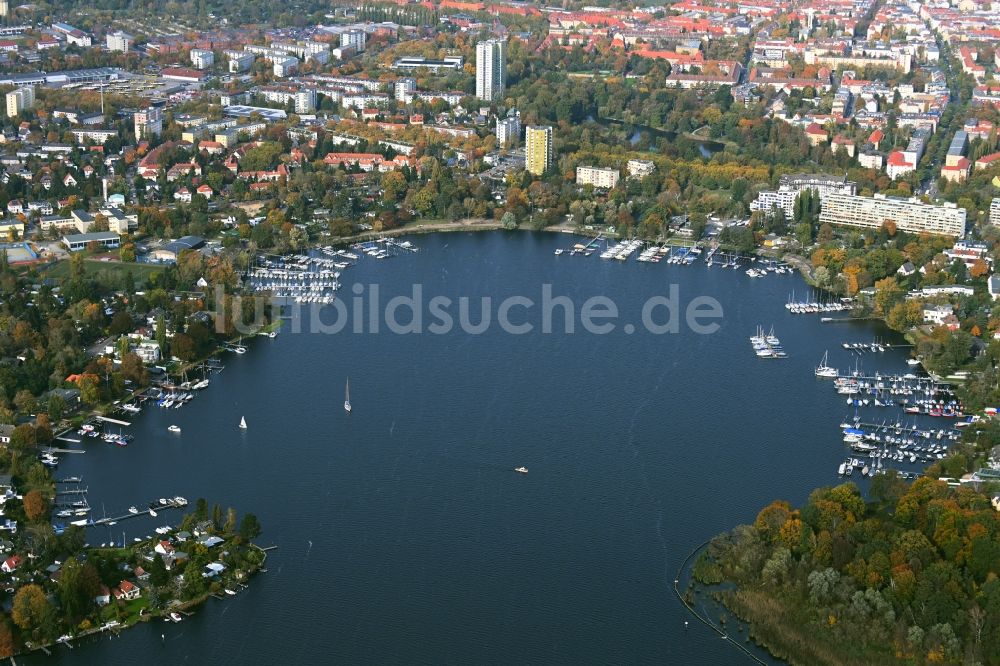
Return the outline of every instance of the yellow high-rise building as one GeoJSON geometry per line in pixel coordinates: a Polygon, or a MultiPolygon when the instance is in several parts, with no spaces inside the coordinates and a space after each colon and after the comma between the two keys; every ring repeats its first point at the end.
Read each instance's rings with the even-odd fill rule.
{"type": "Polygon", "coordinates": [[[526,128],[525,138],[526,170],[535,175],[541,175],[551,166],[553,158],[552,137],[552,126],[530,126],[526,128]]]}

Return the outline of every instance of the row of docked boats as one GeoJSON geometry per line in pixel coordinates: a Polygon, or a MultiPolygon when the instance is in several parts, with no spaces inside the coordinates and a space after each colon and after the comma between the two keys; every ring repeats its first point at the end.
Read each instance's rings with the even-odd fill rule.
{"type": "Polygon", "coordinates": [[[786,309],[793,314],[806,314],[819,313],[840,312],[850,310],[852,306],[848,302],[834,301],[829,302],[789,302],[785,304],[786,309]]]}
{"type": "Polygon", "coordinates": [[[159,408],[179,408],[194,398],[194,393],[182,392],[172,393],[172,392],[164,395],[158,399],[156,403],[159,408]]]}
{"type": "Polygon", "coordinates": [[[665,256],[669,254],[669,247],[665,246],[660,246],[652,245],[641,251],[636,261],[647,263],[659,263],[665,256]]]}
{"type": "Polygon", "coordinates": [[[370,242],[360,243],[356,243],[350,247],[355,250],[360,252],[372,258],[379,259],[385,259],[392,256],[388,249],[384,246],[380,246],[377,242],[371,241],[370,242]]]}
{"type": "MultiPolygon", "coordinates": [[[[841,463],[838,470],[840,477],[859,473],[863,476],[873,476],[894,471],[902,478],[911,479],[921,475],[923,466],[944,459],[951,445],[962,439],[961,428],[976,421],[979,417],[966,417],[952,387],[927,376],[918,376],[910,372],[894,373],[865,373],[858,369],[856,359],[854,371],[843,374],[829,362],[829,353],[825,353],[813,373],[818,377],[829,378],[838,393],[846,396],[846,402],[855,408],[853,419],[847,418],[840,423],[842,441],[851,456],[841,463]],[[877,422],[865,422],[859,414],[862,408],[888,408],[897,410],[896,414],[877,422]],[[943,427],[924,419],[930,416],[952,417],[960,420],[943,427]]],[[[848,343],[843,345],[848,352],[870,351],[878,352],[890,349],[890,345],[877,340],[871,343],[848,343]]]]}
{"type": "Polygon", "coordinates": [[[375,240],[359,242],[351,245],[351,249],[377,259],[384,259],[394,256],[394,251],[417,252],[418,248],[412,244],[409,240],[397,241],[390,237],[383,237],[375,240]]]}
{"type": "Polygon", "coordinates": [[[763,278],[770,274],[781,275],[794,273],[794,269],[789,265],[772,261],[770,261],[765,264],[747,269],[746,274],[752,278],[763,278]]]}
{"type": "Polygon", "coordinates": [[[844,349],[857,352],[883,352],[891,348],[889,344],[881,343],[876,341],[871,343],[859,342],[851,343],[847,342],[841,343],[844,349]]]}
{"type": "Polygon", "coordinates": [[[894,396],[923,397],[928,398],[943,395],[954,395],[949,385],[938,383],[929,378],[924,378],[908,373],[904,375],[881,376],[883,375],[865,376],[860,374],[836,375],[834,385],[840,393],[861,393],[874,396],[894,396]],[[843,388],[848,390],[838,390],[843,388]]]}
{"type": "Polygon", "coordinates": [[[956,441],[961,437],[956,430],[918,428],[915,424],[911,426],[904,426],[898,422],[891,424],[884,422],[880,424],[866,424],[854,419],[840,424],[846,443],[850,443],[854,441],[867,441],[890,444],[897,446],[907,445],[914,446],[929,442],[943,442],[948,443],[956,441]]]}
{"type": "Polygon", "coordinates": [[[342,287],[340,280],[341,271],[353,265],[345,259],[357,260],[359,255],[327,247],[319,250],[326,256],[296,255],[282,258],[260,257],[256,266],[247,270],[245,277],[249,288],[257,293],[269,293],[274,297],[297,303],[308,303],[325,304],[332,303],[335,299],[334,293],[342,287]]]}
{"type": "Polygon", "coordinates": [[[701,248],[696,247],[681,248],[678,252],[672,252],[667,260],[667,263],[689,265],[694,263],[702,253],[701,248]]]}
{"type": "MultiPolygon", "coordinates": [[[[952,418],[965,418],[962,405],[959,401],[953,400],[946,401],[942,400],[926,399],[917,401],[904,407],[904,412],[910,414],[922,414],[933,417],[952,418]]],[[[956,424],[956,427],[964,427],[968,425],[969,421],[964,421],[956,424]]]]}
{"type": "Polygon", "coordinates": [[[342,269],[352,265],[344,259],[358,260],[358,256],[351,253],[337,253],[329,254],[326,248],[321,248],[321,252],[328,256],[321,256],[298,254],[284,256],[264,255],[258,257],[257,266],[282,271],[314,272],[318,270],[342,269]]]}
{"type": "Polygon", "coordinates": [[[341,260],[346,259],[351,261],[355,261],[359,260],[360,256],[343,249],[337,249],[331,246],[318,247],[319,251],[328,257],[335,259],[335,264],[343,264],[342,268],[346,268],[349,264],[344,264],[341,260]]]}
{"type": "Polygon", "coordinates": [[[630,239],[621,241],[614,245],[608,247],[605,251],[600,254],[600,258],[610,260],[627,261],[643,244],[642,240],[635,239],[630,239]]]}
{"type": "MultiPolygon", "coordinates": [[[[838,472],[840,476],[851,476],[856,469],[863,476],[873,476],[888,473],[889,468],[883,466],[881,460],[866,462],[857,458],[849,458],[839,465],[838,472]]],[[[920,474],[913,472],[895,470],[900,478],[911,480],[918,478],[920,474]]]]}
{"type": "Polygon", "coordinates": [[[781,346],[780,339],[774,335],[773,326],[767,334],[765,334],[762,326],[758,326],[757,333],[749,338],[753,349],[758,358],[775,359],[785,358],[788,356],[781,346]]]}

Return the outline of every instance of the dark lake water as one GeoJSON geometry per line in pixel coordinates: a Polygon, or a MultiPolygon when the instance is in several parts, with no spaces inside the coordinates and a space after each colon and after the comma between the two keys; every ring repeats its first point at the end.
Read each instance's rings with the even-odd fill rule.
{"type": "MultiPolygon", "coordinates": [[[[678,132],[635,123],[626,123],[622,120],[611,118],[604,118],[596,119],[592,116],[587,119],[607,127],[613,125],[630,127],[634,130],[629,139],[630,144],[634,146],[640,142],[643,133],[648,133],[655,139],[665,139],[670,142],[676,140],[678,132]]],[[[723,143],[709,139],[692,140],[697,146],[702,157],[709,158],[714,154],[722,151],[726,148],[723,143]]]]}
{"type": "MultiPolygon", "coordinates": [[[[56,653],[60,663],[94,664],[397,663],[694,664],[744,663],[746,658],[689,618],[670,588],[679,564],[701,541],[754,517],[774,497],[801,503],[816,486],[837,483],[836,468],[846,453],[837,426],[848,409],[830,386],[811,373],[826,348],[834,366],[849,364],[840,342],[886,334],[871,325],[821,324],[817,315],[789,315],[783,306],[789,292],[806,290],[795,275],[752,280],[741,271],[693,266],[607,262],[594,257],[553,256],[553,249],[573,245],[572,236],[520,233],[418,235],[419,252],[381,261],[365,258],[343,276],[345,298],[354,283],[378,284],[384,301],[421,283],[426,296],[541,296],[542,283],[580,303],[595,294],[614,298],[624,322],[638,322],[643,301],[677,284],[682,305],[702,294],[719,300],[725,313],[715,335],[634,333],[509,335],[494,327],[481,335],[291,334],[253,340],[248,354],[225,356],[225,368],[192,403],[177,411],[148,408],[133,421],[134,443],[127,448],[91,443],[85,455],[66,455],[57,475],[83,475],[92,505],[115,514],[156,497],[181,495],[257,513],[265,529],[259,543],[278,546],[247,592],[208,605],[180,624],[155,623],[56,653]],[[783,361],[758,360],[747,341],[757,325],[774,326],[791,358],[783,361]],[[344,382],[350,376],[353,414],[343,411],[344,382]],[[166,432],[172,422],[184,429],[178,437],[166,432]],[[242,415],[250,429],[236,429],[242,415]]],[[[179,515],[171,512],[90,531],[91,543],[145,535],[179,515]]],[[[903,369],[903,350],[866,358],[867,369],[903,369]]],[[[51,658],[29,657],[18,663],[52,662],[51,658]]]]}

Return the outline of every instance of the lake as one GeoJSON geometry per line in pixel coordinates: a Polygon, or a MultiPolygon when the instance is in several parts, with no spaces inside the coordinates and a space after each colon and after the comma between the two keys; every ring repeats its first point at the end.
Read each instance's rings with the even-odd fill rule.
{"type": "MultiPolygon", "coordinates": [[[[245,593],[209,604],[178,625],[157,622],[69,649],[55,647],[60,663],[369,663],[392,664],[493,663],[743,663],[747,658],[692,621],[670,589],[678,567],[694,546],[754,516],[775,497],[799,504],[815,486],[837,483],[836,467],[846,454],[837,425],[848,409],[829,385],[811,372],[828,348],[832,365],[854,365],[840,342],[888,335],[875,324],[821,324],[818,315],[789,315],[784,306],[790,291],[807,291],[798,275],[758,279],[717,267],[624,263],[552,253],[577,241],[569,235],[500,232],[413,236],[418,252],[380,261],[365,257],[342,276],[344,299],[352,298],[352,285],[378,285],[383,302],[422,283],[425,297],[540,297],[543,285],[579,304],[593,296],[608,296],[619,306],[620,322],[637,322],[644,302],[676,285],[682,305],[701,295],[716,299],[724,312],[715,334],[697,334],[683,324],[677,334],[625,333],[623,324],[609,334],[505,333],[496,325],[481,334],[291,333],[250,341],[248,354],[224,356],[225,368],[192,403],[179,410],[144,409],[129,429],[137,439],[127,448],[88,441],[86,455],[65,455],[56,476],[81,475],[89,487],[91,505],[115,515],[159,497],[181,495],[256,513],[265,529],[259,544],[279,546],[245,593]],[[758,360],[747,342],[758,324],[774,327],[790,357],[780,361],[758,360]],[[344,385],[349,375],[353,413],[343,411],[344,385]],[[169,424],[181,425],[182,435],[166,432],[169,424]],[[236,428],[244,415],[250,428],[236,428]]],[[[90,543],[145,535],[180,516],[174,511],[89,530],[90,543]]],[[[896,350],[865,358],[865,369],[902,370],[905,352],[896,350]]],[[[533,310],[513,307],[510,318],[524,323],[533,310]]],[[[40,655],[18,663],[52,663],[40,655]]]]}
{"type": "MultiPolygon", "coordinates": [[[[677,131],[663,129],[636,123],[627,123],[621,120],[612,118],[604,118],[596,119],[590,115],[587,120],[606,126],[615,125],[634,129],[628,140],[633,147],[640,142],[643,133],[648,133],[653,137],[658,139],[662,138],[670,142],[676,141],[678,135],[677,131]]],[[[710,139],[689,139],[697,145],[700,155],[707,159],[716,153],[723,151],[726,147],[723,143],[710,139]]]]}

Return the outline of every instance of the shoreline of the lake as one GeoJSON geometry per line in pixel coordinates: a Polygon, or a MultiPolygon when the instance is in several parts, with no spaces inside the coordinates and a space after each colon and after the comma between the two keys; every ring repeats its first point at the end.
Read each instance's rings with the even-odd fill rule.
{"type": "MultiPolygon", "coordinates": [[[[247,462],[252,465],[256,455],[248,446],[252,442],[266,443],[272,441],[273,433],[269,423],[266,423],[262,409],[274,402],[265,400],[263,403],[260,396],[255,397],[256,390],[243,390],[241,386],[252,386],[254,382],[259,381],[263,377],[280,377],[273,373],[287,366],[294,359],[319,358],[313,356],[315,350],[324,350],[322,353],[335,356],[331,362],[334,363],[333,370],[338,373],[331,385],[336,392],[342,387],[342,374],[350,373],[352,398],[355,401],[356,413],[340,425],[336,425],[333,430],[337,434],[334,436],[334,447],[321,447],[318,450],[322,453],[317,460],[324,461],[329,455],[334,462],[331,462],[333,469],[343,468],[350,476],[326,470],[326,466],[321,463],[316,471],[322,480],[324,489],[318,497],[303,498],[314,505],[319,500],[318,509],[310,511],[305,523],[297,523],[296,527],[285,527],[280,522],[284,514],[278,513],[278,518],[271,519],[277,526],[278,534],[271,533],[272,541],[281,545],[282,551],[295,549],[295,537],[290,535],[291,532],[301,534],[304,547],[306,535],[303,531],[308,530],[308,537],[317,541],[317,548],[321,544],[324,536],[306,526],[311,525],[315,521],[323,521],[323,524],[331,525],[331,532],[337,535],[337,543],[348,536],[350,533],[344,534],[344,520],[348,526],[361,517],[355,518],[355,512],[350,509],[357,502],[359,508],[369,506],[374,498],[364,499],[364,491],[362,490],[362,499],[350,499],[350,500],[321,499],[332,490],[335,498],[338,494],[358,495],[358,489],[344,484],[361,483],[361,488],[365,488],[369,482],[375,483],[381,476],[389,470],[396,468],[395,463],[389,463],[387,470],[379,472],[379,467],[387,463],[385,461],[379,462],[381,452],[385,447],[394,446],[391,434],[386,435],[383,428],[382,434],[373,438],[367,427],[361,425],[370,419],[367,419],[365,405],[376,399],[372,394],[373,382],[381,382],[377,367],[387,364],[390,366],[408,362],[416,338],[385,339],[384,343],[370,337],[338,338],[339,342],[333,345],[321,336],[279,336],[277,342],[261,346],[255,343],[250,349],[251,352],[264,350],[265,347],[275,346],[274,349],[267,349],[268,353],[255,356],[247,362],[249,356],[254,355],[238,356],[233,354],[226,363],[226,371],[220,378],[222,382],[217,388],[221,390],[205,392],[193,405],[178,412],[153,410],[142,415],[134,424],[137,438],[147,439],[152,446],[136,447],[136,453],[141,455],[130,455],[121,460],[125,463],[126,459],[130,465],[144,466],[144,459],[158,460],[163,456],[168,461],[174,458],[174,454],[160,447],[183,446],[185,437],[189,440],[194,433],[194,443],[209,436],[224,442],[231,439],[234,447],[211,447],[212,449],[220,449],[220,454],[226,456],[226,465],[240,464],[239,458],[248,455],[251,457],[247,462]],[[238,422],[240,413],[256,414],[256,419],[251,419],[252,429],[249,434],[236,435],[230,423],[234,416],[238,422]],[[164,440],[162,444],[156,444],[161,435],[160,434],[168,422],[178,423],[183,427],[183,435],[178,439],[176,444],[169,443],[171,440],[164,440]],[[348,457],[349,463],[343,459],[344,455],[351,455],[355,447],[349,445],[356,437],[361,437],[375,446],[362,447],[368,453],[357,459],[348,457]],[[361,366],[365,369],[360,373],[356,364],[349,362],[351,358],[356,358],[355,346],[360,345],[369,360],[361,366]],[[195,410],[190,416],[212,414],[211,422],[219,422],[206,428],[199,418],[185,420],[189,411],[195,410]],[[329,505],[337,509],[338,518],[333,523],[326,522],[332,519],[324,517],[326,509],[322,507],[329,505]],[[373,469],[355,469],[360,462],[372,458],[372,462],[376,465],[373,469]],[[355,396],[355,375],[358,375],[358,397],[355,396]],[[382,357],[387,351],[393,355],[386,361],[382,357]],[[229,433],[222,440],[218,434],[212,435],[211,433],[229,433]],[[229,456],[238,456],[236,460],[229,460],[229,456]],[[156,453],[156,449],[164,450],[163,454],[156,453]],[[394,348],[399,349],[395,352],[388,351],[394,348]],[[244,440],[246,443],[244,446],[239,443],[244,440]],[[382,351],[376,351],[376,348],[383,348],[382,351]],[[342,491],[338,491],[338,487],[343,487],[342,491]],[[229,454],[221,449],[227,449],[229,454]],[[350,505],[342,502],[349,501],[350,505]],[[326,483],[329,480],[329,487],[326,483]]],[[[741,316],[735,307],[726,314],[730,316],[729,330],[737,334],[734,343],[730,345],[730,335],[724,336],[712,344],[723,345],[712,356],[733,357],[724,363],[731,364],[732,362],[742,363],[744,349],[743,346],[744,328],[760,321],[780,321],[783,337],[788,336],[791,349],[800,353],[792,355],[799,357],[799,361],[789,361],[786,365],[775,363],[774,364],[761,365],[758,367],[753,359],[746,359],[748,375],[752,375],[754,382],[771,381],[764,378],[773,375],[783,377],[805,359],[802,353],[809,355],[809,363],[813,361],[812,356],[813,338],[840,338],[840,332],[835,333],[822,325],[812,317],[794,317],[786,320],[784,316],[783,298],[781,297],[785,283],[779,276],[762,281],[750,282],[738,271],[705,271],[700,264],[695,266],[693,272],[678,266],[662,266],[655,269],[634,263],[623,266],[621,262],[602,261],[593,256],[589,261],[581,258],[579,261],[552,261],[552,248],[562,244],[557,242],[555,244],[550,234],[529,234],[495,235],[489,240],[487,237],[473,239],[471,234],[462,240],[440,237],[436,241],[433,234],[428,232],[418,254],[407,254],[407,257],[415,257],[417,262],[401,258],[385,262],[362,260],[356,270],[359,271],[358,279],[377,280],[388,290],[394,282],[400,288],[406,289],[415,276],[438,273],[446,265],[448,272],[439,274],[447,276],[443,284],[452,286],[445,289],[448,290],[464,285],[463,272],[472,271],[472,274],[485,279],[485,284],[494,286],[489,288],[496,289],[495,275],[510,275],[513,270],[515,273],[529,272],[520,281],[533,284],[538,280],[551,281],[553,276],[561,276],[556,279],[565,280],[566,286],[578,283],[581,279],[589,279],[587,276],[594,275],[594,284],[607,284],[605,277],[615,276],[616,294],[619,294],[625,304],[629,300],[629,295],[638,296],[639,292],[644,284],[650,288],[667,278],[691,283],[693,287],[702,289],[704,293],[716,293],[719,296],[732,293],[734,285],[753,285],[754,288],[746,290],[745,296],[739,299],[742,301],[744,297],[760,305],[753,305],[753,312],[747,312],[745,316],[741,316]],[[442,254],[441,249],[448,248],[447,254],[442,254]],[[443,265],[442,260],[452,257],[443,265]],[[806,331],[804,338],[802,331],[806,331]],[[817,335],[823,332],[825,335],[817,335]]],[[[548,481],[544,485],[555,483],[555,489],[565,482],[552,475],[553,464],[565,465],[558,456],[562,447],[557,440],[555,443],[556,459],[548,463],[538,450],[537,454],[531,448],[517,448],[512,455],[502,455],[497,471],[490,462],[490,452],[500,453],[498,449],[482,448],[483,436],[464,432],[462,428],[445,428],[456,433],[444,439],[435,434],[428,442],[421,441],[409,453],[412,445],[405,443],[403,453],[394,455],[417,456],[416,460],[407,460],[398,467],[403,475],[403,478],[408,478],[423,467],[420,460],[430,455],[429,460],[437,460],[437,463],[433,467],[436,469],[430,478],[444,477],[461,479],[463,475],[452,472],[461,472],[462,469],[451,470],[455,463],[448,457],[440,460],[435,457],[438,455],[435,451],[452,437],[472,443],[472,446],[479,448],[478,452],[461,453],[462,459],[482,459],[487,461],[488,469],[477,463],[471,463],[473,471],[479,469],[480,471],[474,473],[487,479],[499,475],[502,479],[506,474],[499,470],[511,470],[516,464],[525,464],[532,472],[527,481],[515,482],[522,490],[512,497],[514,498],[537,483],[533,480],[539,477],[548,481]]],[[[712,533],[692,532],[690,527],[677,531],[677,542],[692,544],[703,540],[723,527],[730,528],[747,520],[742,514],[745,512],[738,507],[735,512],[731,508],[717,507],[711,511],[722,512],[716,517],[705,517],[704,524],[709,525],[712,533]],[[684,538],[685,535],[696,537],[690,540],[684,538]]],[[[801,474],[796,474],[796,477],[816,479],[801,489],[804,494],[818,483],[822,483],[825,466],[836,467],[822,459],[827,456],[814,456],[812,453],[807,456],[809,462],[802,464],[796,463],[796,452],[790,449],[780,454],[786,461],[789,469],[799,469],[801,474]]],[[[418,424],[423,424],[427,420],[420,415],[425,411],[419,405],[395,414],[389,412],[386,413],[384,427],[397,430],[395,437],[399,437],[402,430],[405,438],[418,424]],[[404,418],[404,414],[409,413],[411,416],[404,418]],[[395,425],[390,426],[391,419],[395,425]]],[[[288,585],[287,576],[295,571],[288,557],[279,558],[279,562],[272,565],[272,575],[279,573],[279,564],[284,564],[286,578],[264,579],[264,585],[253,584],[255,598],[263,599],[275,596],[272,587],[288,585]]],[[[310,419],[325,424],[321,433],[329,430],[331,426],[325,423],[332,415],[334,418],[334,424],[340,423],[344,418],[338,404],[329,410],[324,408],[316,413],[313,398],[303,396],[293,401],[292,405],[300,405],[313,417],[310,419]]],[[[248,611],[238,608],[241,604],[230,604],[226,622],[216,612],[199,614],[199,624],[205,627],[229,627],[226,631],[231,631],[230,621],[234,614],[240,617],[246,616],[248,611]]],[[[605,453],[602,446],[589,445],[588,459],[599,469],[607,469],[607,473],[613,478],[622,472],[616,469],[620,457],[613,455],[609,460],[602,457],[605,453]]],[[[355,583],[368,580],[363,572],[358,570],[359,562],[353,562],[350,557],[337,551],[338,558],[329,561],[337,563],[334,566],[347,569],[351,576],[350,580],[343,579],[343,572],[337,574],[350,590],[355,583]]],[[[88,460],[82,460],[83,456],[79,457],[81,460],[78,461],[86,465],[76,466],[76,461],[73,459],[74,468],[66,471],[77,473],[82,469],[85,474],[88,467],[92,472],[95,465],[101,466],[101,460],[112,460],[115,449],[100,449],[100,453],[92,452],[92,455],[86,457],[88,460]],[[97,458],[89,460],[96,453],[97,458]]],[[[441,386],[441,382],[433,377],[411,378],[402,364],[391,371],[391,376],[397,378],[391,382],[408,386],[415,381],[433,386],[441,386]]],[[[295,438],[301,445],[288,449],[289,454],[305,448],[301,455],[316,456],[315,446],[306,443],[315,439],[317,435],[310,428],[296,430],[295,438]]],[[[675,604],[668,599],[655,602],[657,606],[654,615],[674,618],[687,613],[681,605],[676,605],[677,611],[671,609],[675,604]],[[659,610],[659,606],[666,606],[659,610]]],[[[110,500],[114,504],[128,501],[129,489],[115,490],[100,483],[102,500],[110,500]]],[[[747,498],[739,504],[757,508],[757,504],[763,505],[771,496],[747,489],[747,498]]],[[[666,648],[659,646],[659,640],[642,649],[628,647],[627,654],[667,654],[666,648]]],[[[652,390],[656,385],[656,376],[646,377],[644,371],[635,376],[637,368],[632,365],[628,375],[634,375],[628,382],[638,381],[652,390]]],[[[375,534],[384,531],[389,534],[407,534],[408,530],[395,526],[391,514],[385,517],[387,521],[385,528],[375,528],[375,534]]],[[[588,488],[600,487],[606,483],[600,477],[606,476],[602,473],[596,479],[574,481],[570,479],[570,486],[577,487],[582,482],[588,488]]],[[[575,593],[561,594],[565,592],[559,585],[556,589],[560,591],[553,598],[558,600],[556,607],[561,607],[565,603],[574,603],[575,593]]],[[[586,507],[585,513],[596,525],[605,522],[608,518],[601,513],[591,515],[596,507],[586,507]]],[[[798,426],[805,425],[813,439],[824,440],[822,423],[816,429],[809,426],[807,420],[798,426]]],[[[176,477],[170,471],[169,462],[159,483],[169,488],[176,477]]],[[[677,436],[684,437],[686,418],[679,411],[673,427],[679,428],[677,436]]],[[[159,644],[159,631],[153,640],[152,637],[141,637],[144,632],[139,632],[140,638],[136,639],[140,645],[148,643],[154,648],[159,644]]],[[[478,618],[483,613],[483,610],[496,604],[476,603],[471,606],[473,617],[478,618]]],[[[585,336],[577,339],[586,341],[584,347],[579,346],[579,343],[573,345],[573,349],[587,349],[592,343],[599,343],[600,339],[596,337],[585,336]]],[[[692,631],[687,640],[694,640],[694,634],[699,634],[697,641],[719,642],[717,636],[701,636],[701,632],[692,631]]],[[[268,506],[270,489],[262,494],[252,496],[260,503],[260,507],[268,506]]],[[[259,508],[250,498],[241,498],[241,496],[234,496],[233,503],[252,503],[246,507],[251,510],[259,508]]],[[[196,478],[186,479],[195,490],[180,488],[190,496],[190,493],[204,487],[196,478]]],[[[272,610],[293,608],[297,602],[272,602],[272,610]]],[[[435,655],[442,655],[446,653],[434,642],[423,651],[435,655]]],[[[394,497],[398,486],[398,480],[389,485],[377,484],[394,497]]],[[[349,646],[338,648],[337,654],[356,654],[352,640],[349,646]]],[[[364,607],[381,608],[379,599],[369,599],[366,594],[364,607]]],[[[780,428],[769,438],[777,441],[787,440],[787,436],[781,435],[780,430],[797,428],[780,428]]],[[[732,432],[725,429],[714,435],[707,435],[710,441],[721,441],[725,437],[722,432],[732,432]]],[[[535,533],[530,524],[518,524],[517,532],[535,533]]],[[[436,568],[432,566],[429,577],[425,571],[419,578],[436,581],[436,568]]],[[[296,379],[295,385],[312,386],[311,382],[316,380],[308,378],[296,379]]],[[[493,344],[499,343],[502,347],[515,341],[512,338],[495,339],[493,344]]],[[[637,563],[628,564],[633,571],[631,575],[643,578],[646,574],[638,573],[641,569],[636,569],[637,563]]],[[[637,349],[630,342],[629,351],[622,361],[637,350],[646,348],[646,343],[643,343],[637,349]]],[[[281,412],[291,419],[300,422],[301,416],[297,412],[281,412]]],[[[628,428],[628,414],[637,407],[625,408],[625,421],[618,426],[628,428]]],[[[420,347],[432,350],[441,343],[421,343],[420,347]]],[[[349,540],[346,543],[355,543],[346,552],[353,552],[357,548],[363,548],[362,552],[368,549],[349,540]]],[[[713,648],[711,652],[705,652],[707,645],[699,646],[699,655],[716,654],[713,648]]],[[[453,367],[442,364],[440,361],[428,361],[435,368],[453,367]]],[[[812,377],[810,368],[808,377],[805,379],[803,386],[812,386],[812,377]]],[[[474,392],[488,403],[489,392],[474,392]]],[[[478,369],[483,362],[478,353],[473,358],[478,369]]],[[[502,293],[504,289],[516,289],[516,285],[508,284],[498,287],[502,293]]],[[[467,496],[467,500],[471,500],[474,508],[478,502],[476,495],[467,496]]],[[[742,454],[733,450],[728,456],[736,456],[736,460],[742,460],[742,454]]],[[[531,538],[526,544],[534,543],[540,536],[522,536],[521,538],[531,538]]],[[[217,636],[223,642],[233,640],[228,634],[217,636]]],[[[582,532],[588,529],[582,526],[574,526],[572,532],[582,532]]],[[[455,228],[452,231],[478,231],[483,229],[455,228]]],[[[398,398],[388,398],[388,405],[399,404],[398,398]]],[[[644,553],[640,561],[647,561],[651,555],[655,558],[655,554],[644,553]]],[[[532,555],[533,560],[544,562],[546,558],[544,556],[532,555]]],[[[199,455],[213,456],[210,451],[199,449],[199,455]]],[[[618,382],[610,374],[605,379],[611,381],[611,387],[618,382]]],[[[516,439],[534,439],[534,434],[517,437],[516,439]]],[[[323,374],[323,379],[319,381],[327,382],[330,368],[323,374]]],[[[669,595],[669,580],[661,591],[669,595]]],[[[254,486],[261,488],[269,482],[265,479],[254,486]]],[[[503,569],[500,578],[505,579],[511,574],[503,569]]],[[[567,426],[558,419],[561,425],[557,426],[561,433],[567,426]]],[[[577,630],[568,628],[566,636],[574,635],[577,630]]],[[[799,277],[785,276],[785,280],[794,280],[798,283],[799,277]]],[[[587,431],[589,432],[596,425],[600,429],[600,424],[588,424],[587,431]]],[[[718,461],[728,470],[728,463],[723,458],[718,461]]],[[[685,377],[689,376],[689,370],[678,370],[685,377]]],[[[274,414],[268,414],[267,422],[281,419],[272,418],[274,414]]],[[[338,593],[338,599],[346,594],[343,587],[338,593]]],[[[481,559],[480,555],[474,555],[472,559],[474,563],[481,559]]],[[[640,632],[645,635],[647,630],[631,630],[628,633],[640,632]]],[[[600,382],[602,390],[609,389],[604,381],[600,382]]],[[[478,547],[473,552],[489,552],[489,548],[484,544],[486,550],[480,551],[478,547]]],[[[595,575],[602,575],[600,565],[596,568],[595,575]]],[[[97,652],[89,651],[87,654],[96,654],[105,648],[96,648],[97,652]]],[[[458,514],[459,525],[463,525],[461,512],[458,514]]],[[[457,396],[442,399],[447,402],[453,401],[457,396]]],[[[758,474],[752,471],[748,472],[750,479],[758,474]]],[[[733,418],[743,419],[747,414],[733,416],[733,418]]],[[[415,583],[411,580],[404,587],[412,587],[415,583]]],[[[334,626],[340,626],[341,620],[334,620],[334,626]]],[[[567,418],[575,420],[581,416],[579,414],[567,418]]],[[[391,650],[389,647],[380,648],[379,652],[391,650]]],[[[197,643],[189,648],[198,651],[197,643]]],[[[232,473],[239,477],[238,467],[232,473]]],[[[601,436],[600,441],[608,441],[606,436],[601,436]]],[[[597,495],[604,496],[606,491],[599,491],[597,495]]],[[[371,527],[366,521],[361,523],[366,526],[366,529],[371,527]]],[[[404,500],[408,504],[412,502],[412,497],[404,500]]],[[[792,436],[801,438],[801,431],[792,436]]],[[[840,404],[835,398],[828,402],[840,404]]],[[[609,547],[601,544],[600,548],[606,550],[609,547]]],[[[634,482],[630,471],[627,477],[634,482]]],[[[688,635],[679,632],[678,638],[688,635]]],[[[574,471],[574,477],[579,475],[579,470],[574,471]]],[[[320,390],[320,396],[329,392],[320,390]]],[[[644,456],[654,455],[651,452],[644,453],[644,456]]],[[[691,340],[693,344],[699,344],[698,340],[691,340]]],[[[462,483],[453,479],[449,483],[462,483]]],[[[867,327],[859,327],[859,330],[867,330],[867,327]]],[[[283,432],[286,427],[277,426],[283,432]]],[[[724,660],[728,652],[722,652],[724,660]]],[[[546,502],[542,501],[539,506],[545,506],[546,502]]],[[[708,337],[699,342],[708,342],[708,337]]],[[[303,594],[303,589],[294,594],[303,594]]],[[[575,625],[579,620],[570,620],[575,625]]],[[[450,515],[453,511],[449,509],[446,513],[450,515]]],[[[682,553],[675,556],[679,558],[683,557],[682,553]]],[[[539,339],[544,345],[546,339],[539,339]]],[[[460,380],[458,386],[465,386],[460,380]]],[[[179,455],[182,449],[175,449],[179,455]]],[[[406,537],[392,536],[393,539],[406,537]]],[[[466,492],[462,491],[462,496],[466,497],[466,492]]],[[[445,537],[445,543],[449,542],[448,537],[445,537]]],[[[467,288],[477,289],[474,285],[467,288]]],[[[798,376],[798,370],[792,374],[798,376]]],[[[283,410],[288,410],[288,407],[281,407],[283,410]]],[[[571,492],[568,488],[562,492],[571,492]]],[[[473,571],[477,570],[477,566],[473,566],[473,571]]],[[[520,408],[514,407],[516,413],[520,408]]],[[[490,373],[492,370],[481,370],[490,373]]],[[[447,454],[447,446],[443,446],[447,454]]],[[[692,663],[700,663],[697,659],[692,663]]],[[[313,558],[318,554],[314,551],[313,558]]],[[[423,563],[422,567],[430,566],[423,563]]],[[[822,353],[822,348],[819,348],[819,353],[822,353]]],[[[589,441],[590,434],[585,439],[589,441]]],[[[723,471],[723,477],[728,473],[723,471]]],[[[291,519],[295,524],[296,518],[291,519]]],[[[188,445],[192,444],[192,441],[187,442],[188,445]]],[[[463,528],[459,528],[460,535],[463,528]]],[[[507,602],[499,606],[506,606],[507,602]]],[[[485,648],[478,648],[482,652],[485,648]]],[[[705,453],[710,456],[715,454],[705,453]]],[[[495,518],[490,518],[491,523],[495,518]]],[[[510,406],[504,408],[510,410],[510,406]]],[[[436,486],[428,486],[428,489],[436,486]]],[[[554,447],[547,446],[546,449],[554,447]]]]}

